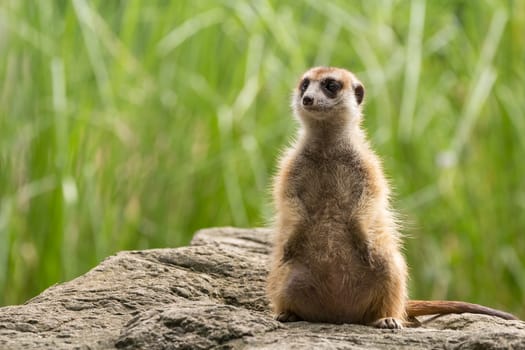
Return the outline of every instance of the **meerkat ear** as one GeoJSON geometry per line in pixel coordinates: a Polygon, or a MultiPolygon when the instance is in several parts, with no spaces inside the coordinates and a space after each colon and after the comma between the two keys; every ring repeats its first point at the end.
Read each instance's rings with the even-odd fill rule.
{"type": "Polygon", "coordinates": [[[358,103],[359,106],[362,102],[364,98],[364,94],[365,94],[364,88],[362,84],[358,82],[354,82],[356,83],[353,83],[353,88],[357,103],[358,103]]]}

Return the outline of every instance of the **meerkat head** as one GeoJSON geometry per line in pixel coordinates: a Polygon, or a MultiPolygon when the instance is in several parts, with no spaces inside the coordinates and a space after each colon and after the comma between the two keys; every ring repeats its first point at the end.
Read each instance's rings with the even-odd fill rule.
{"type": "Polygon", "coordinates": [[[329,67],[317,67],[309,70],[303,75],[297,87],[294,91],[292,105],[296,114],[303,120],[329,120],[335,118],[344,118],[347,122],[352,119],[359,120],[361,115],[361,107],[364,97],[364,88],[362,83],[350,72],[344,69],[329,67]]]}

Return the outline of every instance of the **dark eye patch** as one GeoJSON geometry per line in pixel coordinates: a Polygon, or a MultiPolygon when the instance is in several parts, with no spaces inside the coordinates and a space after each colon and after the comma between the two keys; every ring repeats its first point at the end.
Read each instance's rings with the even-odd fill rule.
{"type": "Polygon", "coordinates": [[[304,78],[300,85],[301,97],[307,89],[310,83],[310,80],[308,78],[304,78]]]}
{"type": "Polygon", "coordinates": [[[323,91],[327,97],[331,98],[335,98],[337,94],[341,89],[342,87],[342,83],[334,79],[328,78],[321,82],[321,86],[323,91]]]}

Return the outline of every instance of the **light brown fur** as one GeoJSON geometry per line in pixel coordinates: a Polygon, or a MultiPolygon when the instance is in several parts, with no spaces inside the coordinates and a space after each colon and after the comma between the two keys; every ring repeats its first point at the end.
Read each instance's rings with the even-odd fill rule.
{"type": "Polygon", "coordinates": [[[383,174],[380,160],[372,150],[360,125],[363,86],[353,74],[343,69],[318,67],[306,72],[295,90],[292,105],[302,125],[298,139],[285,153],[281,160],[273,191],[276,213],[275,224],[276,234],[267,288],[268,295],[277,318],[282,321],[304,320],[318,322],[366,324],[384,328],[401,328],[407,317],[424,312],[418,305],[427,311],[452,310],[432,307],[424,302],[407,302],[407,267],[401,251],[400,235],[394,214],[389,205],[389,186],[383,174]],[[335,80],[337,90],[335,94],[327,87],[335,80]]]}

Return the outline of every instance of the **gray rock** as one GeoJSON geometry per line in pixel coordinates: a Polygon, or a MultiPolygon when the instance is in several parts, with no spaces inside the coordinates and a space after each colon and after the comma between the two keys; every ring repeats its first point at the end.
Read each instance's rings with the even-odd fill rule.
{"type": "Polygon", "coordinates": [[[264,288],[271,231],[264,229],[215,228],[198,232],[189,247],[122,252],[110,257],[86,274],[69,282],[53,286],[23,305],[0,308],[0,349],[201,349],[216,348],[229,349],[254,348],[279,349],[525,349],[525,323],[521,321],[508,321],[481,315],[450,315],[426,322],[422,327],[399,330],[382,330],[364,326],[319,324],[302,322],[282,324],[274,320],[268,308],[264,288]]]}

